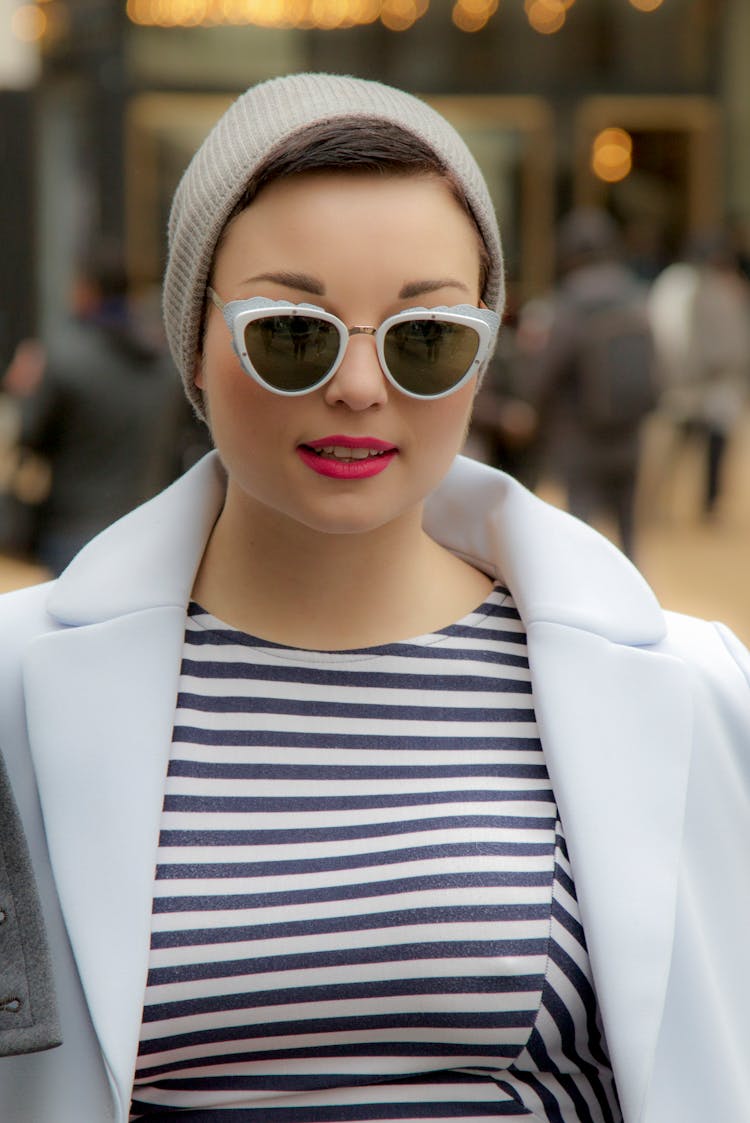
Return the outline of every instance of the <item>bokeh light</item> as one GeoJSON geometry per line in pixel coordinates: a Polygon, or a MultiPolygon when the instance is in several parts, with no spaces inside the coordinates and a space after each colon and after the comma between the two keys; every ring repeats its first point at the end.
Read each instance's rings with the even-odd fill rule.
{"type": "Polygon", "coordinates": [[[454,25],[462,31],[470,33],[478,31],[485,27],[488,21],[498,8],[498,0],[456,0],[452,10],[451,18],[454,25]]]}
{"type": "MultiPolygon", "coordinates": [[[[335,29],[370,24],[379,19],[391,31],[405,31],[427,12],[430,0],[127,0],[127,16],[133,22],[140,25],[168,27],[175,26],[257,25],[262,27],[335,29]]],[[[489,7],[494,11],[498,0],[459,0],[469,5],[489,7]]]]}
{"type": "Polygon", "coordinates": [[[567,10],[570,5],[566,0],[525,0],[525,10],[530,26],[536,31],[542,34],[553,34],[561,29],[565,23],[567,10]]]}
{"type": "Polygon", "coordinates": [[[616,127],[604,128],[593,140],[591,157],[591,166],[594,173],[601,180],[608,183],[616,183],[626,178],[632,170],[632,138],[624,129],[616,127]]]}
{"type": "Polygon", "coordinates": [[[11,19],[11,31],[18,40],[25,42],[35,42],[43,38],[48,22],[46,13],[35,4],[21,4],[13,13],[11,19]]]}
{"type": "Polygon", "coordinates": [[[380,20],[390,31],[404,31],[413,26],[419,16],[415,0],[383,0],[380,16],[380,20]]]}

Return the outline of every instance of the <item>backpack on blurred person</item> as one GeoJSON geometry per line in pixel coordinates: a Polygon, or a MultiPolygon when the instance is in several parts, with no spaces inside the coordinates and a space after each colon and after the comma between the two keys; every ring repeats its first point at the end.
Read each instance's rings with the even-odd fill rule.
{"type": "Polygon", "coordinates": [[[607,436],[622,437],[636,432],[645,416],[654,409],[659,396],[654,343],[648,312],[645,288],[633,271],[623,263],[619,229],[611,215],[597,208],[580,208],[569,213],[561,222],[558,232],[558,257],[563,280],[559,290],[563,315],[570,318],[573,374],[580,425],[594,440],[607,436]]]}
{"type": "Polygon", "coordinates": [[[657,404],[658,396],[654,343],[645,305],[639,294],[619,299],[611,299],[577,309],[580,331],[575,362],[581,420],[592,434],[611,435],[636,428],[657,404]]]}

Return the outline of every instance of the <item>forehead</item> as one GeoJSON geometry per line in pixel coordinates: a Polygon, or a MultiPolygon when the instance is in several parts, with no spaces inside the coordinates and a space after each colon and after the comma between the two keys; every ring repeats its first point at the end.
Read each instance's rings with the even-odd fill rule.
{"type": "Polygon", "coordinates": [[[449,178],[432,171],[374,171],[359,169],[334,169],[309,170],[279,177],[263,185],[248,204],[231,217],[222,231],[219,242],[224,239],[238,218],[250,211],[256,213],[261,210],[266,214],[275,213],[288,207],[298,211],[301,205],[319,208],[328,201],[347,199],[370,207],[380,199],[394,205],[408,205],[408,200],[419,195],[442,199],[447,206],[452,204],[469,215],[468,208],[459,200],[460,192],[449,178]]]}
{"type": "Polygon", "coordinates": [[[225,229],[215,255],[216,269],[230,264],[233,258],[249,256],[255,260],[278,256],[305,259],[308,266],[317,258],[354,258],[361,265],[363,256],[376,263],[389,255],[402,259],[413,253],[428,260],[455,257],[467,260],[473,270],[479,257],[479,236],[471,217],[457,199],[449,182],[436,174],[393,174],[331,171],[314,171],[278,179],[264,187],[246,209],[232,219],[225,229]]]}

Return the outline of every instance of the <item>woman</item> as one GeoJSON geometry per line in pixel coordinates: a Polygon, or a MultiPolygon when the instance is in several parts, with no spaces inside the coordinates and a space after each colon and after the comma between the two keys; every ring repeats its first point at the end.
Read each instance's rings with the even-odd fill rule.
{"type": "Polygon", "coordinates": [[[644,582],[610,544],[493,470],[458,459],[475,389],[493,346],[503,294],[500,246],[487,187],[459,136],[420,101],[380,85],[334,76],[298,75],[251,88],[225,115],[190,164],[173,203],[165,294],[166,331],[192,401],[208,418],[217,450],[169,490],[93,540],[55,584],[4,600],[3,727],[54,951],[63,1047],[1,1062],[0,1087],[20,1123],[182,1118],[200,1123],[521,1118],[652,1123],[741,1123],[749,1103],[747,931],[749,656],[723,628],[663,614],[644,582]]]}

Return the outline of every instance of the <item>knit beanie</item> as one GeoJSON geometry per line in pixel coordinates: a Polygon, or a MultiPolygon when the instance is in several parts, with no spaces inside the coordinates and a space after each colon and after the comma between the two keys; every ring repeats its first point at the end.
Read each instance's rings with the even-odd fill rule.
{"type": "Polygon", "coordinates": [[[205,411],[194,378],[208,279],[217,243],[227,221],[253,175],[269,155],[291,137],[311,126],[344,118],[371,117],[395,124],[425,142],[461,184],[489,254],[489,269],[482,300],[502,315],[504,284],[500,238],[494,209],[483,175],[461,136],[442,116],[417,97],[376,82],[332,74],[297,74],[269,80],[247,90],[228,108],[192,158],[175,192],[168,226],[168,253],[163,292],[163,309],[167,339],[174,360],[182,376],[187,395],[201,417],[205,411]]]}

